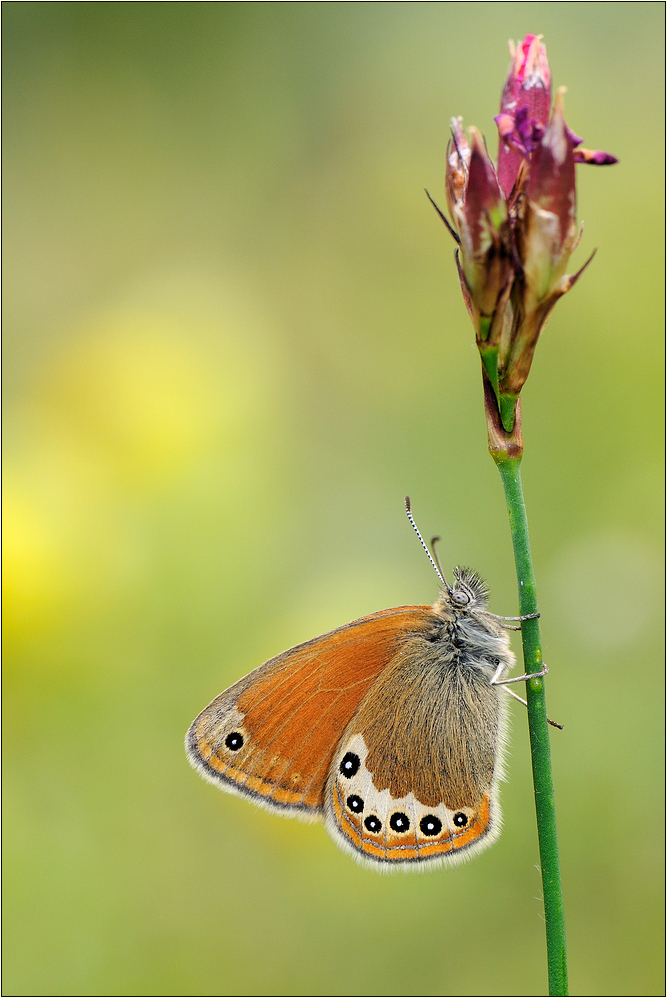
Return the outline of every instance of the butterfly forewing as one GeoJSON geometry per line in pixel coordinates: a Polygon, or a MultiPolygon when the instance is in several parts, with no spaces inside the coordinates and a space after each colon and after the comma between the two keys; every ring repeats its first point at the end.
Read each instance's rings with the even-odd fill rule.
{"type": "Polygon", "coordinates": [[[194,721],[185,740],[191,764],[223,789],[241,793],[280,810],[315,814],[323,809],[325,786],[341,736],[378,677],[410,641],[436,632],[441,622],[428,606],[398,607],[368,616],[292,649],[268,661],[214,699],[194,721]]]}

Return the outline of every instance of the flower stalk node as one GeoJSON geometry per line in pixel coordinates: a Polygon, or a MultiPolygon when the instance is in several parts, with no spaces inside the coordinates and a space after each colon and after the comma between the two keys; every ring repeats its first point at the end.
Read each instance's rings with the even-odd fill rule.
{"type": "Polygon", "coordinates": [[[488,443],[489,451],[496,464],[509,460],[520,460],[523,454],[523,442],[521,424],[521,399],[517,396],[512,399],[512,424],[509,430],[504,427],[494,387],[485,369],[483,369],[484,402],[487,425],[488,443]]]}

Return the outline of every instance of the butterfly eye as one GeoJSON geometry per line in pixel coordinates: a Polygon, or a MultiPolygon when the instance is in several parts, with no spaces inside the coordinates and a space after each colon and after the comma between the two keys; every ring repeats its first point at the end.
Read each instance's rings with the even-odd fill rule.
{"type": "Polygon", "coordinates": [[[452,593],[452,599],[458,604],[462,606],[467,605],[470,601],[470,597],[467,592],[461,590],[457,590],[452,593]]]}
{"type": "Polygon", "coordinates": [[[225,741],[225,745],[232,751],[237,752],[243,747],[244,743],[243,735],[239,731],[234,731],[227,735],[225,741]]]}
{"type": "Polygon", "coordinates": [[[362,813],[364,806],[364,801],[357,795],[352,795],[347,798],[346,804],[347,804],[348,809],[354,813],[362,813]]]}
{"type": "Polygon", "coordinates": [[[462,827],[466,826],[468,822],[468,818],[466,814],[462,812],[458,812],[454,814],[453,819],[454,824],[458,827],[462,827]]]}
{"type": "Polygon", "coordinates": [[[374,815],[369,815],[364,821],[364,825],[368,831],[374,833],[378,833],[382,827],[382,823],[378,817],[374,815]]]}
{"type": "Polygon", "coordinates": [[[438,817],[434,815],[425,815],[420,822],[420,829],[425,836],[437,836],[440,832],[442,828],[442,823],[438,817]]]}
{"type": "Polygon", "coordinates": [[[410,822],[408,816],[401,812],[396,812],[391,816],[389,824],[392,830],[398,833],[403,833],[409,830],[410,826],[410,822]]]}
{"type": "Polygon", "coordinates": [[[359,756],[349,751],[343,758],[340,765],[340,773],[349,779],[357,773],[361,764],[359,756]]]}

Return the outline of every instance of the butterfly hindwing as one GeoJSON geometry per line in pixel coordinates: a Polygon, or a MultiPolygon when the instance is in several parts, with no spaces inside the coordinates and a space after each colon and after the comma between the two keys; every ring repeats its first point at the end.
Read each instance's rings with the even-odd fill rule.
{"type": "Polygon", "coordinates": [[[360,859],[390,867],[398,864],[453,863],[469,857],[495,840],[501,827],[496,785],[500,777],[505,717],[498,690],[474,670],[462,672],[454,660],[455,650],[444,641],[431,642],[430,650],[417,635],[407,642],[372,686],[347,729],[334,756],[326,792],[326,826],[336,841],[360,859]]]}
{"type": "Polygon", "coordinates": [[[186,749],[191,763],[211,782],[232,793],[236,792],[284,812],[315,816],[323,810],[325,785],[341,737],[373,684],[414,635],[428,634],[434,627],[435,616],[429,607],[412,606],[386,610],[361,619],[293,648],[265,663],[215,698],[193,722],[186,737],[186,749]]]}

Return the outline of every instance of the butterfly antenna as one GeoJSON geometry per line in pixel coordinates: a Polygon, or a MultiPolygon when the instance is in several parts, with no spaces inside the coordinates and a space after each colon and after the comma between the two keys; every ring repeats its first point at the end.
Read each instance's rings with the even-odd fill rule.
{"type": "Polygon", "coordinates": [[[437,553],[436,548],[436,544],[442,539],[438,536],[436,536],[431,539],[431,551],[436,564],[439,571],[442,576],[442,570],[437,553]]]}
{"type": "Polygon", "coordinates": [[[410,499],[408,495],[405,498],[405,507],[407,516],[421,543],[438,577],[449,593],[451,591],[439,566],[434,559],[425,543],[412,515],[410,499]]]}

